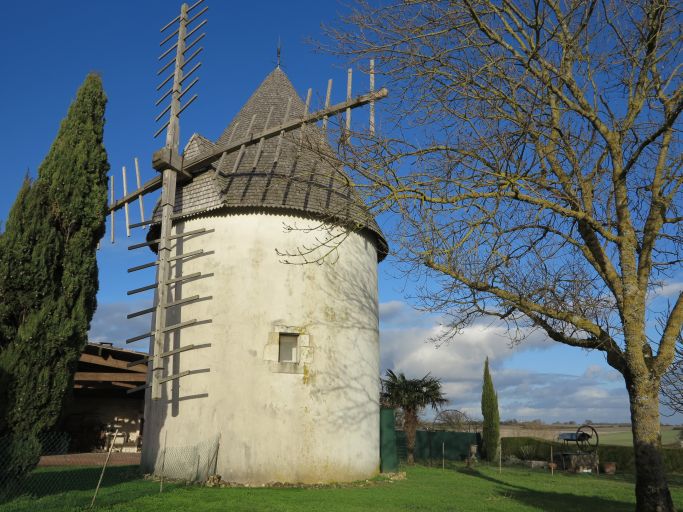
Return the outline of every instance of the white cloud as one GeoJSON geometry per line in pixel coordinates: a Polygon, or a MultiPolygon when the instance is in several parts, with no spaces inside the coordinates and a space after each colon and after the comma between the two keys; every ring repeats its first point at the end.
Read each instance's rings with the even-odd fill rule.
{"type": "Polygon", "coordinates": [[[147,314],[131,319],[126,318],[129,313],[150,307],[150,303],[141,301],[127,302],[100,303],[92,319],[89,334],[89,340],[96,342],[110,342],[117,346],[138,350],[147,351],[148,347],[148,339],[127,345],[124,340],[151,330],[151,315],[147,314]]]}
{"type": "Polygon", "coordinates": [[[657,295],[667,297],[677,295],[683,291],[683,282],[670,282],[672,283],[667,283],[662,286],[660,290],[658,290],[657,295]]]}
{"type": "Polygon", "coordinates": [[[389,301],[387,302],[380,303],[379,308],[379,314],[382,321],[392,321],[405,310],[405,304],[400,301],[389,301]]]}
{"type": "Polygon", "coordinates": [[[393,328],[405,327],[409,327],[413,328],[418,326],[423,327],[430,327],[434,325],[434,316],[417,310],[409,306],[405,303],[401,301],[387,301],[379,304],[379,311],[380,323],[387,325],[393,328]]]}
{"type": "Polygon", "coordinates": [[[665,298],[675,296],[683,292],[683,281],[673,281],[662,283],[649,292],[648,297],[649,300],[653,300],[659,298],[665,298]]]}
{"type": "MultiPolygon", "coordinates": [[[[429,340],[442,333],[444,329],[436,316],[417,312],[404,302],[392,301],[386,309],[391,309],[391,315],[381,316],[381,326],[380,330],[383,368],[389,368],[403,372],[410,376],[419,377],[429,372],[440,375],[457,375],[463,378],[480,378],[484,360],[487,356],[493,366],[499,365],[516,352],[533,349],[541,349],[551,345],[540,333],[532,333],[523,343],[511,347],[511,340],[503,326],[492,322],[474,324],[465,328],[453,340],[437,346],[429,340]],[[413,319],[414,327],[405,326],[407,319],[413,319]]],[[[384,310],[381,303],[380,311],[384,310]]]]}
{"type": "Polygon", "coordinates": [[[389,369],[405,373],[409,377],[420,377],[428,373],[440,379],[450,403],[447,407],[460,409],[475,417],[480,417],[481,380],[484,360],[489,357],[494,381],[498,394],[502,418],[533,419],[539,418],[549,422],[565,420],[628,421],[628,400],[621,376],[608,366],[590,365],[577,375],[538,372],[506,368],[506,362],[516,354],[527,351],[548,349],[557,346],[540,332],[531,333],[526,341],[512,347],[504,326],[493,322],[472,324],[450,342],[438,347],[428,340],[441,332],[440,320],[434,316],[417,312],[404,303],[394,301],[381,305],[381,343],[382,371],[389,369]],[[414,318],[414,327],[407,326],[406,318],[414,318]]]}

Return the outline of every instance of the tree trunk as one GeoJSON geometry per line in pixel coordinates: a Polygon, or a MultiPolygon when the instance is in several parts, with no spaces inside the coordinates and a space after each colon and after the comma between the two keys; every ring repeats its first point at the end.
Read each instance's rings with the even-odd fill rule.
{"type": "Polygon", "coordinates": [[[671,512],[675,511],[665,474],[665,469],[660,451],[661,443],[659,405],[659,380],[644,375],[644,377],[627,378],[627,387],[629,394],[635,459],[636,477],[636,512],[671,512]]]}
{"type": "Polygon", "coordinates": [[[406,436],[407,458],[407,465],[414,465],[414,452],[417,423],[417,414],[412,411],[405,411],[404,428],[406,436]]]}

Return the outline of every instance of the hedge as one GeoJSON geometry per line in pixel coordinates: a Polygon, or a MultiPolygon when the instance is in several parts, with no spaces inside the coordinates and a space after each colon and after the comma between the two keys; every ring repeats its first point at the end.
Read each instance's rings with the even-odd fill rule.
{"type": "MultiPolygon", "coordinates": [[[[568,447],[565,443],[529,437],[507,437],[501,439],[502,453],[504,457],[514,456],[523,460],[550,460],[550,448],[552,445],[554,454],[565,452],[576,451],[576,447],[571,442],[568,447]]],[[[616,462],[618,470],[625,471],[634,471],[634,456],[632,447],[606,445],[598,447],[598,454],[600,462],[616,462]]],[[[683,450],[676,448],[660,448],[667,472],[683,472],[683,450]]]]}

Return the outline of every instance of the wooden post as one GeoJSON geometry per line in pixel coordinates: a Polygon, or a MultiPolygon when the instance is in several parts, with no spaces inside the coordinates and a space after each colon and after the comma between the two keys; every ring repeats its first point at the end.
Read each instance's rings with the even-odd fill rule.
{"type": "Polygon", "coordinates": [[[551,443],[550,450],[550,463],[551,475],[554,476],[554,466],[553,447],[551,443]]]}
{"type": "Polygon", "coordinates": [[[239,121],[236,121],[232,131],[231,132],[229,138],[227,142],[229,144],[232,140],[239,125],[239,121]]]}
{"type": "MultiPolygon", "coordinates": [[[[309,111],[312,94],[312,88],[308,88],[304,110],[303,119],[305,120],[307,116],[309,111]]],[[[301,125],[300,130],[299,145],[297,149],[297,155],[300,154],[302,146],[304,140],[306,125],[305,121],[301,125]]]]}
{"type": "MultiPolygon", "coordinates": [[[[284,130],[281,130],[279,134],[275,153],[273,163],[277,163],[281,152],[281,148],[282,142],[285,132],[284,130]]],[[[288,99],[284,118],[283,119],[283,123],[286,123],[288,121],[290,113],[292,100],[291,95],[288,99]]]]}
{"type": "MultiPolygon", "coordinates": [[[[158,248],[158,283],[157,302],[155,314],[155,328],[153,336],[154,351],[153,349],[151,399],[158,400],[162,398],[162,384],[163,368],[161,355],[164,350],[167,333],[165,329],[166,323],[167,304],[169,300],[170,257],[171,249],[172,217],[174,208],[177,176],[175,170],[168,168],[163,171],[162,175],[161,218],[161,230],[158,248]]],[[[188,5],[184,2],[181,7],[172,95],[169,124],[166,135],[166,148],[177,154],[179,145],[179,125],[180,99],[183,76],[184,53],[188,19],[187,15],[188,5]]]]}
{"type": "Polygon", "coordinates": [[[445,468],[445,443],[446,442],[442,441],[442,472],[445,468]]]}
{"type": "MultiPolygon", "coordinates": [[[[329,79],[328,81],[325,102],[325,109],[329,108],[330,103],[333,80],[329,79]]],[[[327,131],[328,121],[328,116],[324,114],[323,119],[323,130],[327,131]]]]}
{"type": "MultiPolygon", "coordinates": [[[[141,180],[139,168],[138,158],[136,156],[134,159],[135,166],[136,178],[137,188],[140,189],[141,187],[141,180]]],[[[139,202],[140,216],[141,222],[145,221],[143,198],[141,194],[138,198],[139,202]]]]}
{"type": "Polygon", "coordinates": [[[305,106],[305,109],[304,116],[305,118],[308,114],[310,107],[311,100],[312,96],[312,88],[308,88],[305,106]]]}
{"type": "MultiPolygon", "coordinates": [[[[114,229],[114,211],[112,208],[110,215],[110,235],[111,243],[113,244],[115,240],[114,229]]],[[[114,177],[112,174],[110,177],[110,202],[113,207],[115,202],[114,181],[114,177]]]]}
{"type": "Polygon", "coordinates": [[[502,473],[502,444],[499,438],[499,473],[502,473]]]}
{"type": "MultiPolygon", "coordinates": [[[[347,102],[351,101],[352,93],[352,68],[348,68],[347,77],[347,102]]],[[[351,127],[351,107],[347,107],[346,112],[346,128],[347,136],[350,131],[351,127]]]]}
{"type": "MultiPolygon", "coordinates": [[[[234,174],[237,170],[240,164],[246,147],[246,143],[241,145],[237,156],[232,171],[234,174]]],[[[251,138],[252,129],[255,121],[256,114],[253,114],[251,118],[250,123],[248,127],[246,137],[251,138]]]]}
{"type": "MultiPolygon", "coordinates": [[[[252,166],[252,171],[256,169],[259,160],[261,155],[265,138],[261,136],[259,142],[254,160],[252,166]]],[[[264,131],[268,128],[272,115],[274,108],[272,104],[267,115],[266,121],[264,127],[264,131]]]]}
{"type": "MultiPolygon", "coordinates": [[[[375,135],[375,101],[371,100],[369,105],[370,111],[369,116],[369,129],[370,135],[375,135]]],[[[369,78],[370,82],[369,85],[370,89],[370,93],[373,93],[375,89],[374,59],[370,59],[370,63],[369,78]]]]}
{"type": "MultiPolygon", "coordinates": [[[[129,209],[129,205],[127,201],[124,206],[126,230],[127,237],[130,237],[130,228],[129,209]]],[[[127,185],[126,172],[126,168],[124,165],[122,168],[122,175],[123,191],[124,197],[127,196],[127,185]]]]}
{"type": "Polygon", "coordinates": [[[118,428],[117,428],[111,443],[100,475],[95,491],[94,495],[91,502],[90,506],[91,510],[94,506],[95,501],[98,494],[99,489],[101,485],[104,474],[109,460],[118,434],[118,428]]]}

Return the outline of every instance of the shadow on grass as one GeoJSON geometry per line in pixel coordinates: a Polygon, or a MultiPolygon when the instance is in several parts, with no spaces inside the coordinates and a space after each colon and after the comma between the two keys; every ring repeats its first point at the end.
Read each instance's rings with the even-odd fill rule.
{"type": "MultiPolygon", "coordinates": [[[[18,492],[38,498],[53,494],[59,494],[70,491],[89,490],[94,490],[99,479],[102,469],[101,467],[80,467],[68,468],[61,467],[57,468],[41,468],[32,472],[22,484],[18,492]]],[[[138,466],[114,466],[106,469],[101,487],[112,486],[142,478],[142,473],[138,466]]]]}
{"type": "MultiPolygon", "coordinates": [[[[66,510],[70,507],[80,507],[89,505],[101,473],[101,467],[49,467],[35,470],[15,488],[0,494],[0,510],[4,510],[3,504],[18,510],[48,510],[53,508],[66,510]]],[[[139,465],[115,466],[107,468],[103,478],[97,500],[98,505],[108,505],[137,498],[158,491],[159,483],[144,480],[139,465]]]]}
{"type": "MultiPolygon", "coordinates": [[[[551,510],[555,512],[570,512],[596,510],[603,512],[621,512],[633,508],[633,503],[623,501],[615,499],[607,499],[596,496],[588,496],[577,494],[561,492],[541,491],[507,482],[482,473],[475,469],[469,468],[461,468],[456,471],[462,474],[482,479],[497,485],[497,491],[503,497],[543,510],[551,510]]],[[[586,481],[577,481],[577,485],[587,485],[586,481]]]]}

